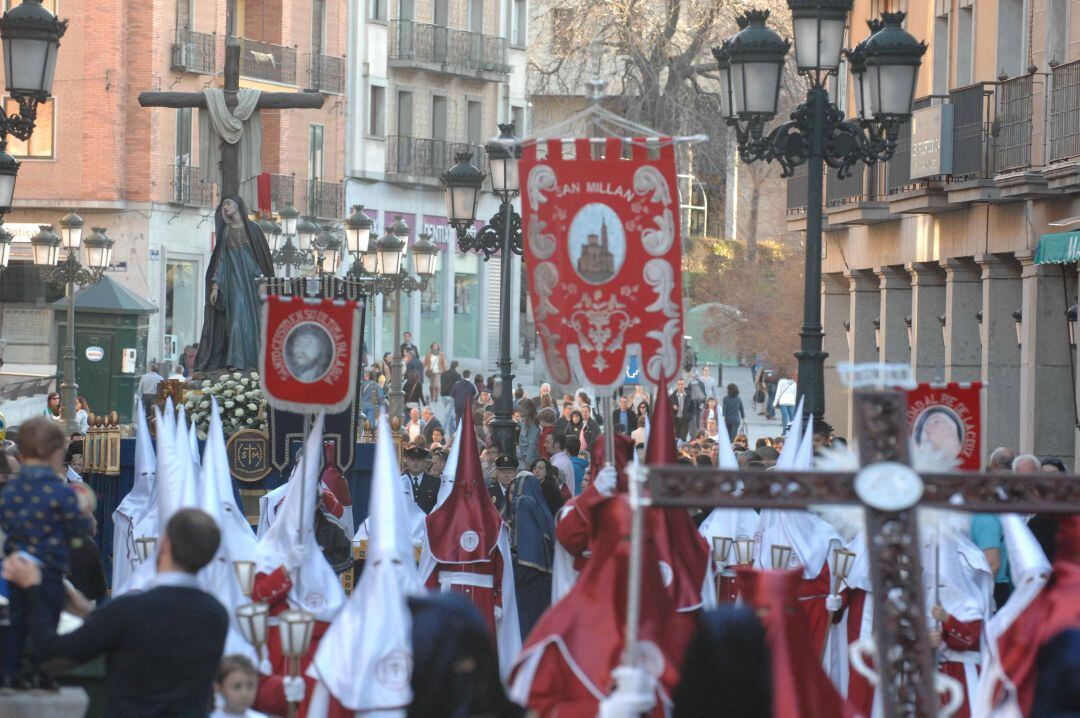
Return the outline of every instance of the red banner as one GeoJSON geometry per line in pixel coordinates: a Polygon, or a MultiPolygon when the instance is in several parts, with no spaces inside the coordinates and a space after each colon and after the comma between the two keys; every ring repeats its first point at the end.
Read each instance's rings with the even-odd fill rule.
{"type": "Polygon", "coordinates": [[[907,392],[907,421],[915,447],[935,451],[950,459],[956,458],[957,468],[978,471],[981,463],[981,383],[976,382],[969,384],[952,383],[944,385],[921,384],[907,392]]]}
{"type": "Polygon", "coordinates": [[[560,385],[585,384],[610,392],[622,384],[629,357],[636,356],[647,380],[655,385],[662,377],[672,381],[679,368],[683,333],[679,210],[674,153],[671,138],[657,140],[610,138],[599,142],[581,138],[572,141],[548,140],[525,146],[521,162],[524,247],[533,310],[548,369],[560,385]]]}
{"type": "Polygon", "coordinates": [[[299,413],[325,412],[336,413],[346,410],[353,402],[359,360],[360,316],[356,302],[346,300],[312,299],[299,297],[269,296],[263,301],[262,346],[259,369],[261,387],[269,404],[276,409],[299,413]]]}

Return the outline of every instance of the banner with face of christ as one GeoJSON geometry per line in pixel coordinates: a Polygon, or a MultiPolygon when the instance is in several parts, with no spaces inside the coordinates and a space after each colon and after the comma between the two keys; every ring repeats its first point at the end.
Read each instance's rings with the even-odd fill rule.
{"type": "Polygon", "coordinates": [[[524,146],[521,162],[524,248],[532,306],[546,362],[554,380],[561,385],[584,384],[611,392],[625,381],[624,369],[630,357],[637,357],[645,378],[654,385],[662,378],[672,380],[679,368],[683,333],[681,270],[681,240],[673,145],[670,137],[657,140],[611,138],[603,140],[544,141],[524,146]]]}
{"type": "Polygon", "coordinates": [[[275,296],[268,296],[263,303],[262,342],[259,367],[261,387],[270,406],[276,409],[301,413],[320,411],[331,413],[344,411],[353,402],[358,364],[360,329],[360,317],[356,302],[346,300],[275,296]]]}

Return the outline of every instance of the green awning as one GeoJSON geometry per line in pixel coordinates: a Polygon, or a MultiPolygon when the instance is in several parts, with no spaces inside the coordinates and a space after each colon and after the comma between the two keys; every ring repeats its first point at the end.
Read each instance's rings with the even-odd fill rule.
{"type": "Polygon", "coordinates": [[[1065,232],[1041,235],[1036,251],[1035,258],[1035,264],[1062,264],[1074,262],[1080,260],[1080,231],[1065,232]]]}

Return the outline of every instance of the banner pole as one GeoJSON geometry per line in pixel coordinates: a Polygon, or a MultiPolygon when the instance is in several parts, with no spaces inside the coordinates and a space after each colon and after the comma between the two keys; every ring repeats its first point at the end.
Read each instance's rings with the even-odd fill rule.
{"type": "MultiPolygon", "coordinates": [[[[304,542],[304,527],[306,507],[305,502],[307,488],[305,484],[306,462],[310,460],[307,444],[310,436],[310,415],[305,412],[302,416],[303,420],[303,441],[301,453],[301,459],[297,479],[301,482],[300,503],[300,512],[298,524],[297,547],[302,546],[304,542]]],[[[297,566],[297,582],[299,579],[301,566],[297,566]]]]}
{"type": "Polygon", "coordinates": [[[629,484],[629,498],[632,511],[630,558],[627,595],[627,622],[625,634],[626,639],[621,661],[622,665],[632,667],[636,665],[636,644],[638,640],[643,559],[644,506],[642,501],[641,486],[645,478],[645,470],[636,462],[628,466],[629,484]]]}
{"type": "Polygon", "coordinates": [[[605,466],[615,466],[614,459],[615,451],[614,424],[612,420],[612,395],[605,395],[600,397],[600,404],[601,418],[605,423],[606,428],[604,432],[605,466]]]}

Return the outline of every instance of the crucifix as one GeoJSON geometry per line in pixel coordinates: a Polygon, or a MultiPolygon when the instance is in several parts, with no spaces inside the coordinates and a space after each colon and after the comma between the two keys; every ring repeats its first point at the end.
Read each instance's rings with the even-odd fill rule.
{"type": "MultiPolygon", "coordinates": [[[[306,109],[320,109],[324,103],[324,96],[318,93],[276,92],[263,92],[259,97],[255,110],[306,109]]],[[[220,166],[221,179],[219,190],[221,198],[238,196],[241,182],[240,173],[240,154],[239,143],[231,144],[222,140],[220,151],[220,166]]],[[[196,108],[206,110],[206,101],[202,92],[149,92],[141,92],[138,99],[141,107],[196,108]]],[[[240,76],[240,45],[231,39],[226,42],[223,81],[225,102],[230,111],[237,106],[240,76]]]]}
{"type": "Polygon", "coordinates": [[[920,506],[959,511],[994,513],[1075,513],[1080,505],[1080,477],[1045,474],[917,473],[908,466],[908,434],[905,393],[898,391],[855,391],[854,404],[861,470],[857,473],[801,471],[742,472],[684,466],[647,466],[645,471],[649,497],[642,502],[653,506],[704,507],[746,507],[776,509],[805,509],[814,504],[863,504],[866,512],[867,550],[871,552],[874,622],[884,715],[906,718],[935,718],[939,703],[933,678],[935,672],[925,615],[916,508],[920,506]]]}

